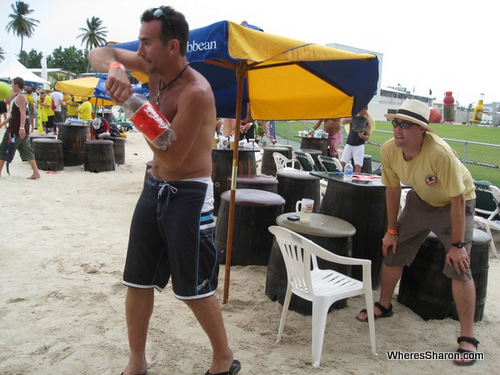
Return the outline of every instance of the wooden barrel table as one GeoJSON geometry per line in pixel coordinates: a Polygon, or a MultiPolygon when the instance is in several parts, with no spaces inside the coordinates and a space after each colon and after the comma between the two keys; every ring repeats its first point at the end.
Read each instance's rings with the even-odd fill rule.
{"type": "Polygon", "coordinates": [[[304,198],[314,199],[315,203],[313,212],[319,212],[320,208],[320,179],[304,171],[290,169],[286,169],[277,172],[278,186],[278,192],[286,201],[284,209],[284,212],[295,212],[296,202],[304,198]]]}
{"type": "MultiPolygon", "coordinates": [[[[402,276],[399,286],[398,301],[409,308],[425,320],[434,319],[444,319],[448,317],[458,320],[458,316],[455,306],[452,293],[451,279],[445,276],[442,271],[445,260],[445,251],[444,247],[435,234],[431,232],[420,248],[415,259],[409,267],[404,267],[402,276]]],[[[484,232],[478,229],[473,229],[473,242],[471,250],[471,258],[470,267],[476,290],[474,322],[482,321],[486,300],[486,296],[489,262],[489,246],[490,237],[484,232]]]]}
{"type": "Polygon", "coordinates": [[[125,147],[126,141],[124,138],[120,137],[104,136],[102,136],[98,139],[103,140],[111,140],[113,143],[113,149],[114,153],[115,163],[120,165],[125,164],[125,147]]]}
{"type": "MultiPolygon", "coordinates": [[[[231,265],[268,265],[273,240],[273,236],[267,229],[269,226],[274,225],[275,220],[283,211],[284,199],[277,194],[266,191],[254,189],[236,189],[235,194],[234,229],[233,233],[232,256],[231,265]]],[[[222,195],[216,223],[215,236],[215,243],[222,252],[222,262],[225,262],[227,243],[227,236],[231,191],[226,191],[222,195]]]]}
{"type": "Polygon", "coordinates": [[[109,140],[93,140],[85,142],[84,159],[84,171],[94,172],[111,171],[115,170],[115,164],[113,146],[113,142],[109,140]]]}
{"type": "Polygon", "coordinates": [[[39,169],[49,171],[59,171],[64,170],[62,145],[62,141],[58,139],[48,138],[34,138],[33,141],[33,149],[35,157],[36,162],[39,169]]]}
{"type": "Polygon", "coordinates": [[[64,166],[72,166],[81,165],[84,163],[85,143],[87,139],[87,135],[90,131],[90,125],[59,124],[58,139],[62,140],[62,143],[64,166]]]}

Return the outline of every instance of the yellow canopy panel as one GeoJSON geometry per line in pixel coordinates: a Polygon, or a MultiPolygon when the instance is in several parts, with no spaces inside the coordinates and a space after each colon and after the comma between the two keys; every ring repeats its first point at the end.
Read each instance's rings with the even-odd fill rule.
{"type": "Polygon", "coordinates": [[[347,117],[351,116],[353,98],[321,79],[312,75],[297,65],[287,65],[273,68],[250,70],[248,74],[249,87],[248,88],[253,118],[263,120],[273,119],[278,120],[305,119],[304,114],[308,114],[307,119],[314,119],[347,117]]]}
{"type": "Polygon", "coordinates": [[[232,22],[228,21],[229,27],[228,47],[230,56],[236,59],[245,59],[257,62],[262,62],[270,59],[273,61],[310,61],[333,60],[345,60],[369,58],[375,58],[374,54],[359,54],[311,43],[304,42],[247,28],[232,22]]]}

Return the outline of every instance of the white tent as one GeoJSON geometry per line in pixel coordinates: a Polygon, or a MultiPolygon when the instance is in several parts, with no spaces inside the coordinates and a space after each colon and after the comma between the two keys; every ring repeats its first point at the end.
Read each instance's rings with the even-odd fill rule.
{"type": "Polygon", "coordinates": [[[26,83],[33,85],[33,84],[48,85],[49,82],[41,78],[22,65],[14,56],[9,56],[0,63],[0,79],[7,80],[9,81],[15,77],[19,77],[23,78],[26,83]]]}

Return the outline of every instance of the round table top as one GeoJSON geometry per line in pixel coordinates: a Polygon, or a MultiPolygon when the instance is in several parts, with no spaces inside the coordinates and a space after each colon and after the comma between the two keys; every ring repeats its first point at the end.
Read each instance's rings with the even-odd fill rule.
{"type": "Polygon", "coordinates": [[[277,217],[276,222],[278,225],[298,233],[321,237],[347,237],[354,236],[356,230],[354,226],[345,220],[335,217],[327,215],[315,213],[311,213],[311,221],[307,223],[299,221],[292,221],[287,219],[288,216],[299,213],[288,212],[277,217]]]}
{"type": "MultiPolygon", "coordinates": [[[[285,204],[285,199],[278,194],[263,190],[253,189],[235,189],[235,204],[239,206],[259,207],[282,206],[285,204]]],[[[221,200],[226,202],[230,202],[231,190],[227,190],[221,194],[221,200]]]]}
{"type": "Polygon", "coordinates": [[[87,144],[104,145],[110,144],[113,144],[113,141],[109,140],[104,140],[98,139],[100,140],[89,140],[84,143],[87,144]]]}
{"type": "Polygon", "coordinates": [[[276,172],[277,176],[277,177],[286,178],[297,179],[301,180],[318,181],[320,180],[320,178],[312,175],[308,172],[307,171],[299,170],[291,168],[287,168],[276,172]]]}
{"type": "Polygon", "coordinates": [[[45,138],[41,137],[43,138],[33,138],[33,142],[36,143],[50,143],[54,144],[58,143],[62,143],[62,140],[57,139],[53,138],[45,138]]]}
{"type": "Polygon", "coordinates": [[[263,147],[263,150],[266,151],[287,151],[290,149],[287,147],[283,146],[269,145],[271,146],[267,146],[263,147]]]}
{"type": "Polygon", "coordinates": [[[36,138],[54,139],[56,138],[56,136],[51,134],[45,134],[31,133],[33,134],[29,134],[29,138],[35,139],[36,138]]]}
{"type": "MultiPolygon", "coordinates": [[[[257,175],[239,175],[236,177],[237,183],[240,183],[256,185],[277,185],[278,181],[276,177],[271,176],[257,175]]],[[[232,180],[232,176],[228,176],[228,180],[232,180]]]]}

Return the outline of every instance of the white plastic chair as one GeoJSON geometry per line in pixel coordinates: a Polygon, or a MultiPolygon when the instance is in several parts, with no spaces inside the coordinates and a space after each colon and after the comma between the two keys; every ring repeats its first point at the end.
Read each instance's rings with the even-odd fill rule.
{"type": "Polygon", "coordinates": [[[286,168],[295,168],[295,164],[297,163],[297,159],[290,159],[278,152],[273,152],[273,154],[272,154],[276,167],[277,172],[286,168]]]}
{"type": "Polygon", "coordinates": [[[341,299],[364,294],[367,312],[371,346],[373,355],[377,355],[376,351],[372,288],[371,279],[371,261],[367,260],[340,256],[330,252],[302,236],[283,227],[272,226],[268,228],[275,237],[283,256],[287,272],[287,287],[278,334],[277,342],[280,342],[292,293],[300,297],[312,302],[312,365],[317,368],[320,363],[328,310],[333,303],[341,299]],[[362,265],[363,281],[359,281],[333,270],[318,268],[317,257],[336,263],[346,265],[362,265]]]}

